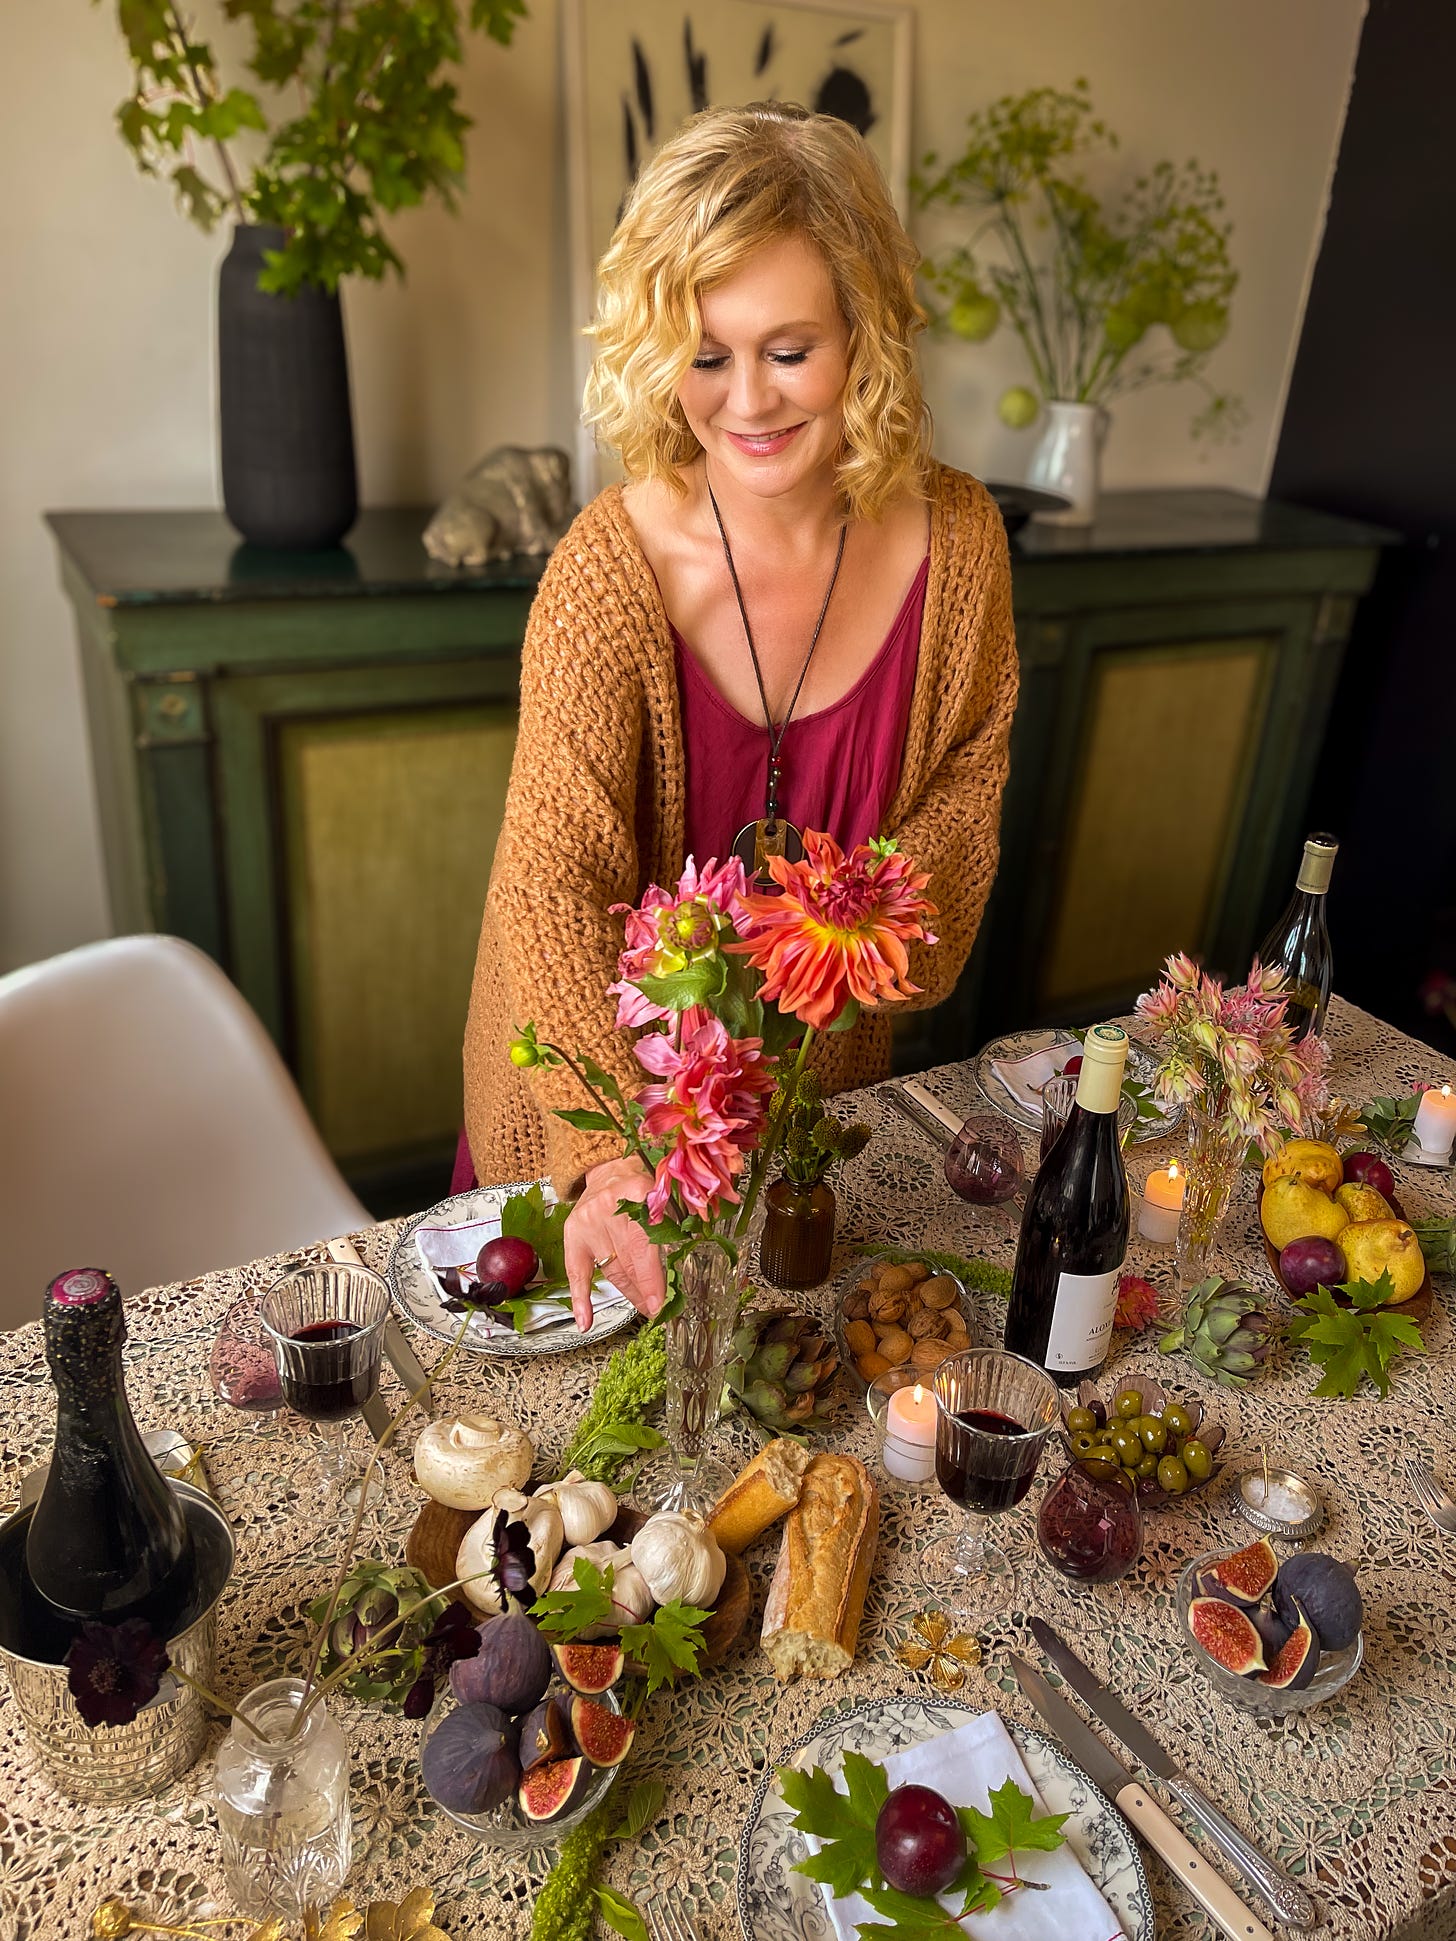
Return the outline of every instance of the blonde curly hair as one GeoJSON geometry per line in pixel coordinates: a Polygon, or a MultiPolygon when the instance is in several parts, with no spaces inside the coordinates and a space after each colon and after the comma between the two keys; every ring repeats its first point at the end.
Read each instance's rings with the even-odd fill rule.
{"type": "Polygon", "coordinates": [[[923,495],[928,467],[928,422],[914,341],[927,320],[913,288],[919,254],[902,226],[870,149],[845,122],[789,104],[758,103],[698,113],[651,158],[632,190],[600,269],[595,355],[585,391],[583,416],[633,479],[656,478],[683,492],[680,471],[702,450],[678,402],[677,389],[701,342],[700,295],[728,279],[764,243],[799,234],[818,250],[828,270],[849,335],[843,446],[835,475],[847,514],[874,520],[905,491],[923,495]]]}

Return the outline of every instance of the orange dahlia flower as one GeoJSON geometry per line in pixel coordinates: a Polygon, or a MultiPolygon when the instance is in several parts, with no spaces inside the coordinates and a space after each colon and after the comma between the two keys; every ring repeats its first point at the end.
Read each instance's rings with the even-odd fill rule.
{"type": "Polygon", "coordinates": [[[937,942],[922,920],[937,913],[922,893],[930,879],[886,841],[860,845],[847,857],[830,836],[810,831],[804,835],[805,857],[797,864],[775,856],[767,864],[780,893],[746,891],[737,923],[740,941],[725,948],[744,955],[766,978],[759,995],[814,1029],[829,1028],[850,1003],[869,1006],[918,994],[920,988],[909,981],[908,942],[937,942]]]}

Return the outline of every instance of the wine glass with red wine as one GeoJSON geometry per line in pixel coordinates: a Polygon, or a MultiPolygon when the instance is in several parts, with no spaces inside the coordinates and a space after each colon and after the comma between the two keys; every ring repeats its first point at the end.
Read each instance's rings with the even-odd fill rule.
{"type": "Polygon", "coordinates": [[[992,1114],[973,1114],[967,1117],[944,1154],[944,1177],[954,1192],[968,1203],[993,1213],[1020,1195],[1026,1181],[1021,1141],[1012,1126],[1004,1119],[992,1114]]]}
{"type": "Polygon", "coordinates": [[[1056,1384],[1039,1365],[999,1348],[975,1348],[945,1359],[935,1373],[937,1479],[944,1494],[966,1513],[966,1526],[928,1548],[921,1557],[921,1577],[943,1608],[957,1621],[971,1626],[1010,1606],[1016,1584],[1015,1570],[1003,1551],[982,1536],[980,1521],[1016,1506],[1030,1490],[1048,1434],[1060,1421],[1060,1397],[1056,1384]]]}
{"type": "Polygon", "coordinates": [[[274,1352],[284,1404],[316,1425],[318,1467],[326,1488],[343,1487],[357,1470],[350,1434],[354,1417],[378,1386],[384,1324],[389,1310],[388,1285],[380,1275],[358,1263],[329,1261],[315,1264],[296,1263],[266,1294],[260,1308],[260,1325],[274,1352]]]}

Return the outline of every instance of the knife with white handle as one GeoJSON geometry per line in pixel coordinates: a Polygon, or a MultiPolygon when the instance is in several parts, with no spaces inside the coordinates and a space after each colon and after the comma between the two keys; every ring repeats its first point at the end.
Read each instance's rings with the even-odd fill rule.
{"type": "Polygon", "coordinates": [[[1190,1843],[1141,1784],[1135,1780],[1074,1712],[1030,1666],[1013,1653],[1008,1656],[1019,1686],[1078,1765],[1186,1885],[1208,1915],[1231,1941],[1275,1941],[1270,1931],[1240,1899],[1233,1888],[1190,1843]]]}
{"type": "MultiPolygon", "coordinates": [[[[432,1419],[434,1412],[432,1393],[428,1379],[395,1316],[391,1313],[385,1321],[382,1337],[383,1350],[406,1390],[416,1401],[425,1416],[432,1419]]],[[[326,1242],[326,1251],[330,1260],[365,1265],[352,1242],[346,1235],[326,1242]]],[[[383,1431],[376,1421],[379,1407],[383,1409],[382,1427],[387,1427],[391,1412],[376,1392],[369,1402],[378,1405],[372,1413],[369,1404],[362,1410],[367,1424],[376,1437],[383,1431]]]]}
{"type": "Polygon", "coordinates": [[[1217,1846],[1267,1902],[1278,1922],[1302,1927],[1317,1925],[1319,1912],[1312,1898],[1282,1869],[1258,1849],[1180,1769],[1151,1732],[1135,1717],[1049,1625],[1039,1618],[1030,1619],[1033,1636],[1070,1686],[1143,1766],[1164,1782],[1172,1796],[1199,1822],[1217,1846]]]}

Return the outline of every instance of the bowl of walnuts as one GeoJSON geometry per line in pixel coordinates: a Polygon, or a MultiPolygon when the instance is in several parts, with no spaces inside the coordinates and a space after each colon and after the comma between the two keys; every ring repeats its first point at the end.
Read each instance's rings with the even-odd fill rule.
{"type": "Polygon", "coordinates": [[[842,1362],[862,1391],[878,1377],[897,1367],[930,1377],[942,1359],[969,1346],[969,1305],[965,1288],[957,1277],[925,1260],[879,1255],[856,1261],[841,1283],[836,1308],[836,1331],[842,1362]]]}

